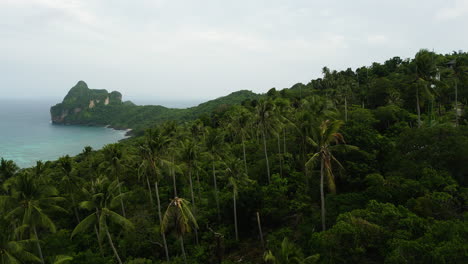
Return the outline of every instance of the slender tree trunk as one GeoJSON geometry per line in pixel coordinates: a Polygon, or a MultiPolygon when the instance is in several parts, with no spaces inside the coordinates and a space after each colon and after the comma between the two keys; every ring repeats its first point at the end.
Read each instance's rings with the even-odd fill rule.
{"type": "Polygon", "coordinates": [[[264,152],[266,160],[267,173],[268,179],[268,184],[272,183],[271,182],[270,175],[270,169],[268,157],[267,150],[266,141],[266,137],[264,129],[262,129],[262,135],[264,148],[264,152]]]}
{"type": "Polygon", "coordinates": [[[184,261],[184,263],[187,263],[187,259],[184,245],[183,237],[181,236],[179,240],[180,242],[181,250],[183,255],[184,261]]]}
{"type": "Polygon", "coordinates": [[[150,177],[146,176],[147,188],[148,186],[149,194],[151,208],[155,207],[154,206],[152,194],[152,189],[150,183],[149,178],[150,177]]]}
{"type": "Polygon", "coordinates": [[[121,260],[115,247],[113,243],[112,237],[111,236],[108,230],[106,228],[106,234],[112,249],[117,260],[119,264],[122,264],[122,260],[121,260]]]}
{"type": "Polygon", "coordinates": [[[457,80],[455,80],[455,124],[458,128],[459,121],[458,120],[458,93],[457,80]]]}
{"type": "Polygon", "coordinates": [[[197,177],[198,193],[198,197],[200,203],[201,200],[201,185],[199,176],[199,172],[197,168],[197,172],[196,175],[197,173],[197,177]]]}
{"type": "Polygon", "coordinates": [[[416,104],[417,108],[418,122],[418,128],[421,127],[421,115],[419,99],[419,86],[417,83],[416,92],[416,104]]]}
{"type": "MultiPolygon", "coordinates": [[[[160,201],[159,194],[158,182],[156,180],[155,185],[155,189],[157,201],[158,211],[159,222],[161,226],[162,221],[162,217],[160,201]]],[[[161,236],[162,235],[165,252],[166,258],[168,262],[170,261],[169,256],[168,248],[166,239],[165,234],[164,232],[161,232],[161,236]]]]}
{"type": "Polygon", "coordinates": [[[234,212],[234,216],[235,232],[235,236],[237,242],[239,240],[238,235],[238,231],[237,214],[236,198],[236,194],[233,190],[233,200],[234,212]]]}
{"type": "Polygon", "coordinates": [[[279,158],[280,172],[280,176],[284,175],[283,174],[282,160],[281,145],[280,134],[277,135],[278,151],[279,158]]]}
{"type": "Polygon", "coordinates": [[[347,123],[348,119],[348,115],[347,102],[347,97],[345,96],[344,100],[345,98],[345,120],[347,123]]]}
{"type": "Polygon", "coordinates": [[[78,211],[76,207],[76,203],[74,197],[74,196],[71,192],[70,195],[72,200],[73,208],[76,220],[77,220],[77,224],[81,223],[80,222],[80,219],[78,211]]]}
{"type": "Polygon", "coordinates": [[[262,248],[265,249],[265,245],[264,242],[262,229],[261,224],[259,212],[256,212],[257,220],[257,221],[259,232],[262,248]]]}
{"type": "MultiPolygon", "coordinates": [[[[196,208],[194,194],[192,179],[192,167],[190,163],[189,166],[189,179],[191,194],[192,205],[196,212],[196,208]]],[[[198,245],[199,243],[198,232],[196,228],[194,228],[194,230],[196,238],[196,244],[198,245]]]]}
{"type": "Polygon", "coordinates": [[[41,261],[42,264],[46,263],[44,261],[42,250],[41,248],[39,239],[36,228],[37,227],[33,226],[33,231],[36,239],[36,243],[38,251],[41,261]]]}
{"type": "Polygon", "coordinates": [[[174,157],[172,157],[171,174],[173,175],[171,175],[173,179],[173,183],[174,195],[176,197],[178,197],[176,184],[176,180],[175,171],[173,165],[174,167],[174,157]]]}
{"type": "Polygon", "coordinates": [[[243,155],[244,162],[245,172],[247,176],[248,174],[247,163],[246,156],[246,152],[244,135],[242,135],[242,139],[243,155]]]}
{"type": "Polygon", "coordinates": [[[101,256],[104,256],[104,254],[101,240],[99,236],[99,232],[96,225],[94,225],[94,230],[97,238],[100,251],[101,256]]]}
{"type": "Polygon", "coordinates": [[[215,200],[217,208],[218,221],[221,221],[220,210],[219,200],[218,196],[217,179],[216,181],[215,167],[214,160],[212,160],[212,169],[214,185],[215,196],[215,200]]]}
{"type": "Polygon", "coordinates": [[[119,193],[121,206],[123,218],[124,216],[126,219],[126,214],[124,205],[122,195],[121,189],[121,185],[119,180],[119,176],[117,174],[116,177],[117,180],[119,193]]]}
{"type": "Polygon", "coordinates": [[[283,146],[284,144],[283,149],[283,153],[286,153],[287,152],[286,147],[286,139],[285,128],[283,128],[283,146]]]}
{"type": "Polygon", "coordinates": [[[326,212],[325,207],[324,187],[324,161],[322,157],[320,157],[321,159],[321,172],[320,185],[321,203],[322,224],[322,230],[324,231],[326,230],[325,217],[326,212]]]}

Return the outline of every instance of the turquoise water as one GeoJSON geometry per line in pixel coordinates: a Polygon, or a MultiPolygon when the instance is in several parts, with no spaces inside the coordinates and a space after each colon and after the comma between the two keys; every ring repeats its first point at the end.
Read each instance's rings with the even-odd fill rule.
{"type": "Polygon", "coordinates": [[[7,100],[0,99],[0,157],[7,159],[13,160],[21,167],[27,167],[35,164],[36,160],[55,160],[61,156],[66,155],[75,155],[81,152],[85,146],[89,145],[94,149],[98,149],[109,143],[114,143],[125,137],[125,131],[119,131],[102,127],[72,126],[54,125],[50,123],[49,107],[54,104],[59,100],[7,100]]]}

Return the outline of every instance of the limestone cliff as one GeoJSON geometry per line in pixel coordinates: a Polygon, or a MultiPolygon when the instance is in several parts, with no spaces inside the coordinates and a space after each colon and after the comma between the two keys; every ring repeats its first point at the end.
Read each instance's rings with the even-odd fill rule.
{"type": "Polygon", "coordinates": [[[89,111],[93,109],[104,107],[111,105],[118,105],[122,104],[122,97],[121,93],[114,91],[110,93],[106,90],[102,89],[89,89],[87,85],[84,81],[80,81],[73,87],[72,87],[61,103],[51,107],[50,111],[52,122],[58,124],[67,124],[80,123],[81,117],[89,116],[89,111]]]}

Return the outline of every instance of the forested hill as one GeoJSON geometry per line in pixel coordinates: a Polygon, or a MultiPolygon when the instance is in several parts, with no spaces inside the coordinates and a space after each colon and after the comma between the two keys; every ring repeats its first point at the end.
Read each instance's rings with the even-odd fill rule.
{"type": "Polygon", "coordinates": [[[122,95],[116,91],[109,93],[105,90],[89,89],[87,85],[84,81],[79,81],[68,93],[64,98],[63,102],[51,107],[51,119],[56,124],[106,125],[109,125],[115,128],[122,128],[143,129],[162,122],[171,120],[176,121],[183,121],[192,120],[204,114],[209,114],[214,111],[226,108],[230,105],[239,104],[246,100],[251,100],[259,98],[260,96],[250,91],[244,90],[238,91],[230,94],[201,104],[195,107],[184,109],[179,109],[169,108],[157,105],[152,105],[138,106],[129,101],[122,102],[122,95]]]}
{"type": "MultiPolygon", "coordinates": [[[[354,70],[334,71],[324,67],[322,78],[281,90],[271,89],[260,98],[229,106],[211,102],[192,108],[186,122],[169,121],[158,124],[152,118],[144,125],[151,125],[142,135],[96,150],[86,147],[75,157],[65,156],[56,161],[38,162],[35,167],[19,170],[13,161],[0,160],[0,263],[111,263],[128,264],[175,263],[274,264],[299,263],[468,263],[468,113],[468,54],[461,52],[443,55],[421,50],[411,59],[394,58],[354,70]]],[[[133,117],[130,111],[117,114],[119,122],[139,122],[155,111],[168,111],[154,105],[130,110],[140,118],[133,117]]],[[[96,114],[104,118],[116,104],[110,103],[96,114]]]]}

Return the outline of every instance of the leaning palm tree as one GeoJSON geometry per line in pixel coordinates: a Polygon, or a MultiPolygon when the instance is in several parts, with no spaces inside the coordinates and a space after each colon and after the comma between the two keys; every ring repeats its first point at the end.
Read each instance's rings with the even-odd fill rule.
{"type": "Polygon", "coordinates": [[[198,224],[189,207],[189,202],[182,198],[174,197],[168,206],[163,219],[161,227],[161,231],[164,233],[171,231],[174,231],[175,235],[179,238],[181,249],[185,263],[187,261],[184,245],[183,237],[187,232],[191,232],[192,228],[198,229],[198,224]]]}
{"type": "Polygon", "coordinates": [[[124,230],[128,231],[134,229],[133,225],[129,220],[112,210],[121,200],[125,194],[118,194],[120,184],[117,180],[111,181],[106,176],[102,176],[92,182],[89,188],[84,188],[82,192],[86,193],[89,199],[80,203],[80,207],[93,212],[85,218],[76,226],[71,235],[72,238],[78,233],[83,232],[93,227],[95,230],[98,242],[101,248],[101,242],[105,236],[106,236],[110,245],[119,264],[123,263],[114,245],[112,237],[109,230],[111,224],[119,226],[124,230]]]}
{"type": "Polygon", "coordinates": [[[308,142],[317,150],[306,163],[306,167],[311,167],[314,163],[320,162],[320,185],[321,203],[322,225],[322,229],[326,230],[325,218],[326,212],[325,207],[324,184],[324,178],[327,177],[328,188],[330,192],[335,193],[336,189],[332,167],[332,161],[336,162],[340,166],[342,167],[338,160],[333,155],[331,145],[333,143],[339,144],[340,143],[344,143],[343,135],[338,132],[343,123],[342,121],[338,120],[330,121],[332,120],[324,120],[313,134],[313,136],[308,138],[308,142]]]}
{"type": "Polygon", "coordinates": [[[40,183],[30,172],[24,172],[17,176],[12,183],[11,195],[6,197],[5,196],[6,204],[12,206],[5,215],[5,219],[12,221],[16,224],[18,224],[17,230],[20,234],[20,238],[26,231],[29,231],[29,237],[35,240],[39,256],[43,264],[44,260],[39,238],[38,228],[45,228],[54,233],[56,229],[55,225],[46,213],[46,209],[57,211],[66,212],[65,210],[56,204],[56,202],[64,201],[64,198],[58,196],[58,192],[53,186],[40,183]]]}

